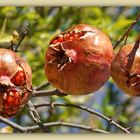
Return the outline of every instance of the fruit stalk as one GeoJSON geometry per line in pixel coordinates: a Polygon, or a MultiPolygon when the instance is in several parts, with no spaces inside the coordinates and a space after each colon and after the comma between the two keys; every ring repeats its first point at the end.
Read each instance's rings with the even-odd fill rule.
{"type": "Polygon", "coordinates": [[[136,17],[132,23],[125,32],[122,36],[116,43],[113,49],[115,50],[116,48],[120,43],[122,41],[125,39],[124,46],[126,43],[128,35],[132,28],[133,28],[140,18],[140,13],[138,13],[136,17]]]}

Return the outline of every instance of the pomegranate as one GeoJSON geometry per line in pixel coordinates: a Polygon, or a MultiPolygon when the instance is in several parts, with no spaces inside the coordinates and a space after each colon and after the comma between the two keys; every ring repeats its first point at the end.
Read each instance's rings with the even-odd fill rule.
{"type": "Polygon", "coordinates": [[[76,95],[83,95],[91,93],[98,90],[101,86],[103,86],[110,76],[110,68],[113,56],[113,52],[112,45],[108,36],[98,29],[89,25],[83,24],[79,24],[62,33],[57,35],[50,41],[49,46],[46,52],[45,59],[45,72],[50,83],[60,90],[66,93],[76,95]]]}
{"type": "Polygon", "coordinates": [[[11,117],[15,115],[16,113],[22,109],[24,105],[29,99],[31,95],[31,91],[32,83],[31,77],[32,75],[30,67],[25,61],[14,52],[12,50],[4,49],[1,48],[0,51],[0,116],[7,117],[11,117]]]}
{"type": "MultiPolygon", "coordinates": [[[[140,48],[139,44],[138,47],[137,51],[135,50],[134,49],[134,44],[128,44],[124,46],[123,46],[119,51],[114,58],[114,60],[112,62],[111,71],[111,75],[113,79],[117,85],[121,90],[127,94],[131,95],[132,96],[140,96],[140,48]],[[128,65],[131,65],[130,62],[130,56],[131,56],[134,55],[134,59],[130,70],[128,71],[127,69],[128,65]],[[136,53],[134,54],[134,51],[136,51],[136,53]],[[131,52],[131,55],[130,54],[131,52]]],[[[132,57],[131,60],[132,62],[132,57]]]]}

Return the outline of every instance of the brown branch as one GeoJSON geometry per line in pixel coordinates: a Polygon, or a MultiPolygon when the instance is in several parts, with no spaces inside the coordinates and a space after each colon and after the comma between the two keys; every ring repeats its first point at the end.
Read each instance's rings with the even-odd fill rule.
{"type": "MultiPolygon", "coordinates": [[[[101,133],[109,133],[109,132],[99,129],[90,127],[90,126],[81,125],[81,124],[72,123],[68,122],[70,123],[67,122],[60,121],[56,122],[44,123],[44,126],[48,128],[48,127],[63,126],[69,127],[76,128],[92,132],[101,133]]],[[[30,132],[32,131],[40,128],[40,126],[36,125],[28,127],[23,127],[15,123],[10,121],[11,120],[5,119],[7,118],[0,117],[0,121],[10,126],[20,132],[21,132],[25,133],[30,132]]]]}
{"type": "Polygon", "coordinates": [[[0,116],[0,121],[10,126],[20,132],[26,132],[26,130],[24,129],[25,128],[7,119],[0,116]]]}
{"type": "Polygon", "coordinates": [[[60,96],[66,96],[67,94],[61,92],[57,89],[54,89],[50,90],[42,90],[38,91],[34,90],[33,93],[32,97],[36,97],[49,96],[55,95],[60,96]]]}
{"type": "Polygon", "coordinates": [[[31,101],[29,101],[28,104],[29,111],[30,115],[35,123],[45,132],[49,133],[50,132],[47,127],[46,128],[42,122],[41,123],[40,117],[37,111],[31,101]]]}
{"type": "Polygon", "coordinates": [[[13,51],[18,52],[19,50],[18,49],[20,45],[24,39],[29,33],[30,32],[32,27],[37,24],[36,23],[35,21],[31,27],[29,27],[29,25],[26,26],[22,34],[21,33],[21,37],[17,45],[13,44],[13,42],[11,42],[11,47],[13,51]]]}
{"type": "MultiPolygon", "coordinates": [[[[33,126],[27,127],[23,127],[2,117],[0,117],[0,121],[7,124],[8,125],[12,127],[20,132],[24,132],[24,133],[32,131],[37,129],[40,128],[44,130],[45,127],[45,132],[48,127],[59,126],[65,126],[70,127],[77,128],[93,132],[102,133],[109,133],[109,132],[99,129],[90,127],[90,126],[81,125],[73,123],[64,122],[62,121],[46,123],[43,124],[43,129],[42,126],[42,122],[38,121],[38,115],[37,117],[33,115],[33,117],[32,115],[33,120],[38,124],[33,126]]],[[[111,124],[115,125],[116,127],[120,129],[124,132],[127,133],[131,133],[128,129],[123,127],[117,123],[115,122],[111,119],[102,114],[95,111],[94,110],[81,105],[77,105],[64,103],[60,103],[52,102],[54,103],[50,103],[38,104],[33,106],[34,107],[33,110],[37,111],[36,110],[35,108],[46,106],[48,106],[54,108],[56,106],[57,106],[74,107],[85,111],[95,115],[107,121],[111,124]]],[[[32,103],[30,103],[29,108],[32,110],[31,108],[32,108],[32,103]]],[[[34,112],[34,111],[30,111],[33,112],[34,112]]]]}
{"type": "Polygon", "coordinates": [[[114,47],[114,51],[118,45],[119,45],[122,40],[124,40],[125,37],[125,39],[124,46],[126,44],[127,38],[129,33],[134,26],[138,21],[140,18],[140,13],[138,13],[138,14],[132,23],[125,32],[122,36],[116,43],[114,47]]]}
{"type": "MultiPolygon", "coordinates": [[[[109,133],[109,132],[99,129],[90,127],[90,126],[81,125],[81,124],[72,123],[68,122],[59,121],[57,122],[52,122],[43,124],[47,127],[63,126],[69,127],[76,128],[88,131],[92,132],[101,133],[109,133]]],[[[39,128],[39,126],[35,125],[36,126],[25,127],[26,132],[27,131],[31,131],[35,130],[39,128]]]]}
{"type": "Polygon", "coordinates": [[[125,128],[114,121],[108,117],[102,114],[97,112],[92,109],[89,108],[82,105],[78,105],[65,103],[60,103],[54,102],[52,103],[43,103],[45,104],[41,103],[43,104],[38,104],[34,105],[35,107],[36,108],[45,106],[49,106],[53,108],[56,106],[57,106],[72,107],[80,109],[90,113],[91,114],[93,114],[109,122],[109,123],[114,125],[121,130],[126,133],[132,133],[126,128],[125,128]]]}

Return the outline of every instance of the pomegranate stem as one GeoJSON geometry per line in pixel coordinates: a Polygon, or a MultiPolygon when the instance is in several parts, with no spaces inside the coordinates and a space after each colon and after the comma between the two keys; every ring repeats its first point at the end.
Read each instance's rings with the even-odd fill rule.
{"type": "Polygon", "coordinates": [[[128,61],[126,67],[126,71],[129,72],[130,72],[131,69],[133,64],[136,52],[139,47],[140,41],[140,35],[139,35],[135,43],[133,48],[128,56],[128,61]]]}
{"type": "Polygon", "coordinates": [[[125,39],[124,45],[125,45],[128,37],[129,32],[130,32],[133,27],[138,21],[140,18],[140,13],[138,13],[136,17],[132,23],[125,32],[122,36],[116,43],[114,47],[114,51],[115,50],[117,46],[121,43],[121,41],[125,39]]]}
{"type": "MultiPolygon", "coordinates": [[[[24,32],[23,32],[19,41],[17,45],[14,46],[14,44],[12,44],[12,50],[16,52],[18,52],[18,49],[20,45],[24,39],[29,33],[31,30],[31,28],[29,28],[29,25],[27,25],[24,30],[24,32]]],[[[35,25],[36,25],[36,23],[35,21],[31,27],[35,25]]]]}

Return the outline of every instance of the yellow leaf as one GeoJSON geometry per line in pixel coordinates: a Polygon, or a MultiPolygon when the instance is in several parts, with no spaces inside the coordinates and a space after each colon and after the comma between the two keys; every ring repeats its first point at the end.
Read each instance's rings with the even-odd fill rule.
{"type": "Polygon", "coordinates": [[[0,38],[0,43],[7,43],[11,42],[13,38],[12,37],[11,35],[7,35],[7,36],[0,38]]]}
{"type": "Polygon", "coordinates": [[[0,129],[0,133],[13,133],[13,128],[9,126],[5,127],[0,129]]]}

